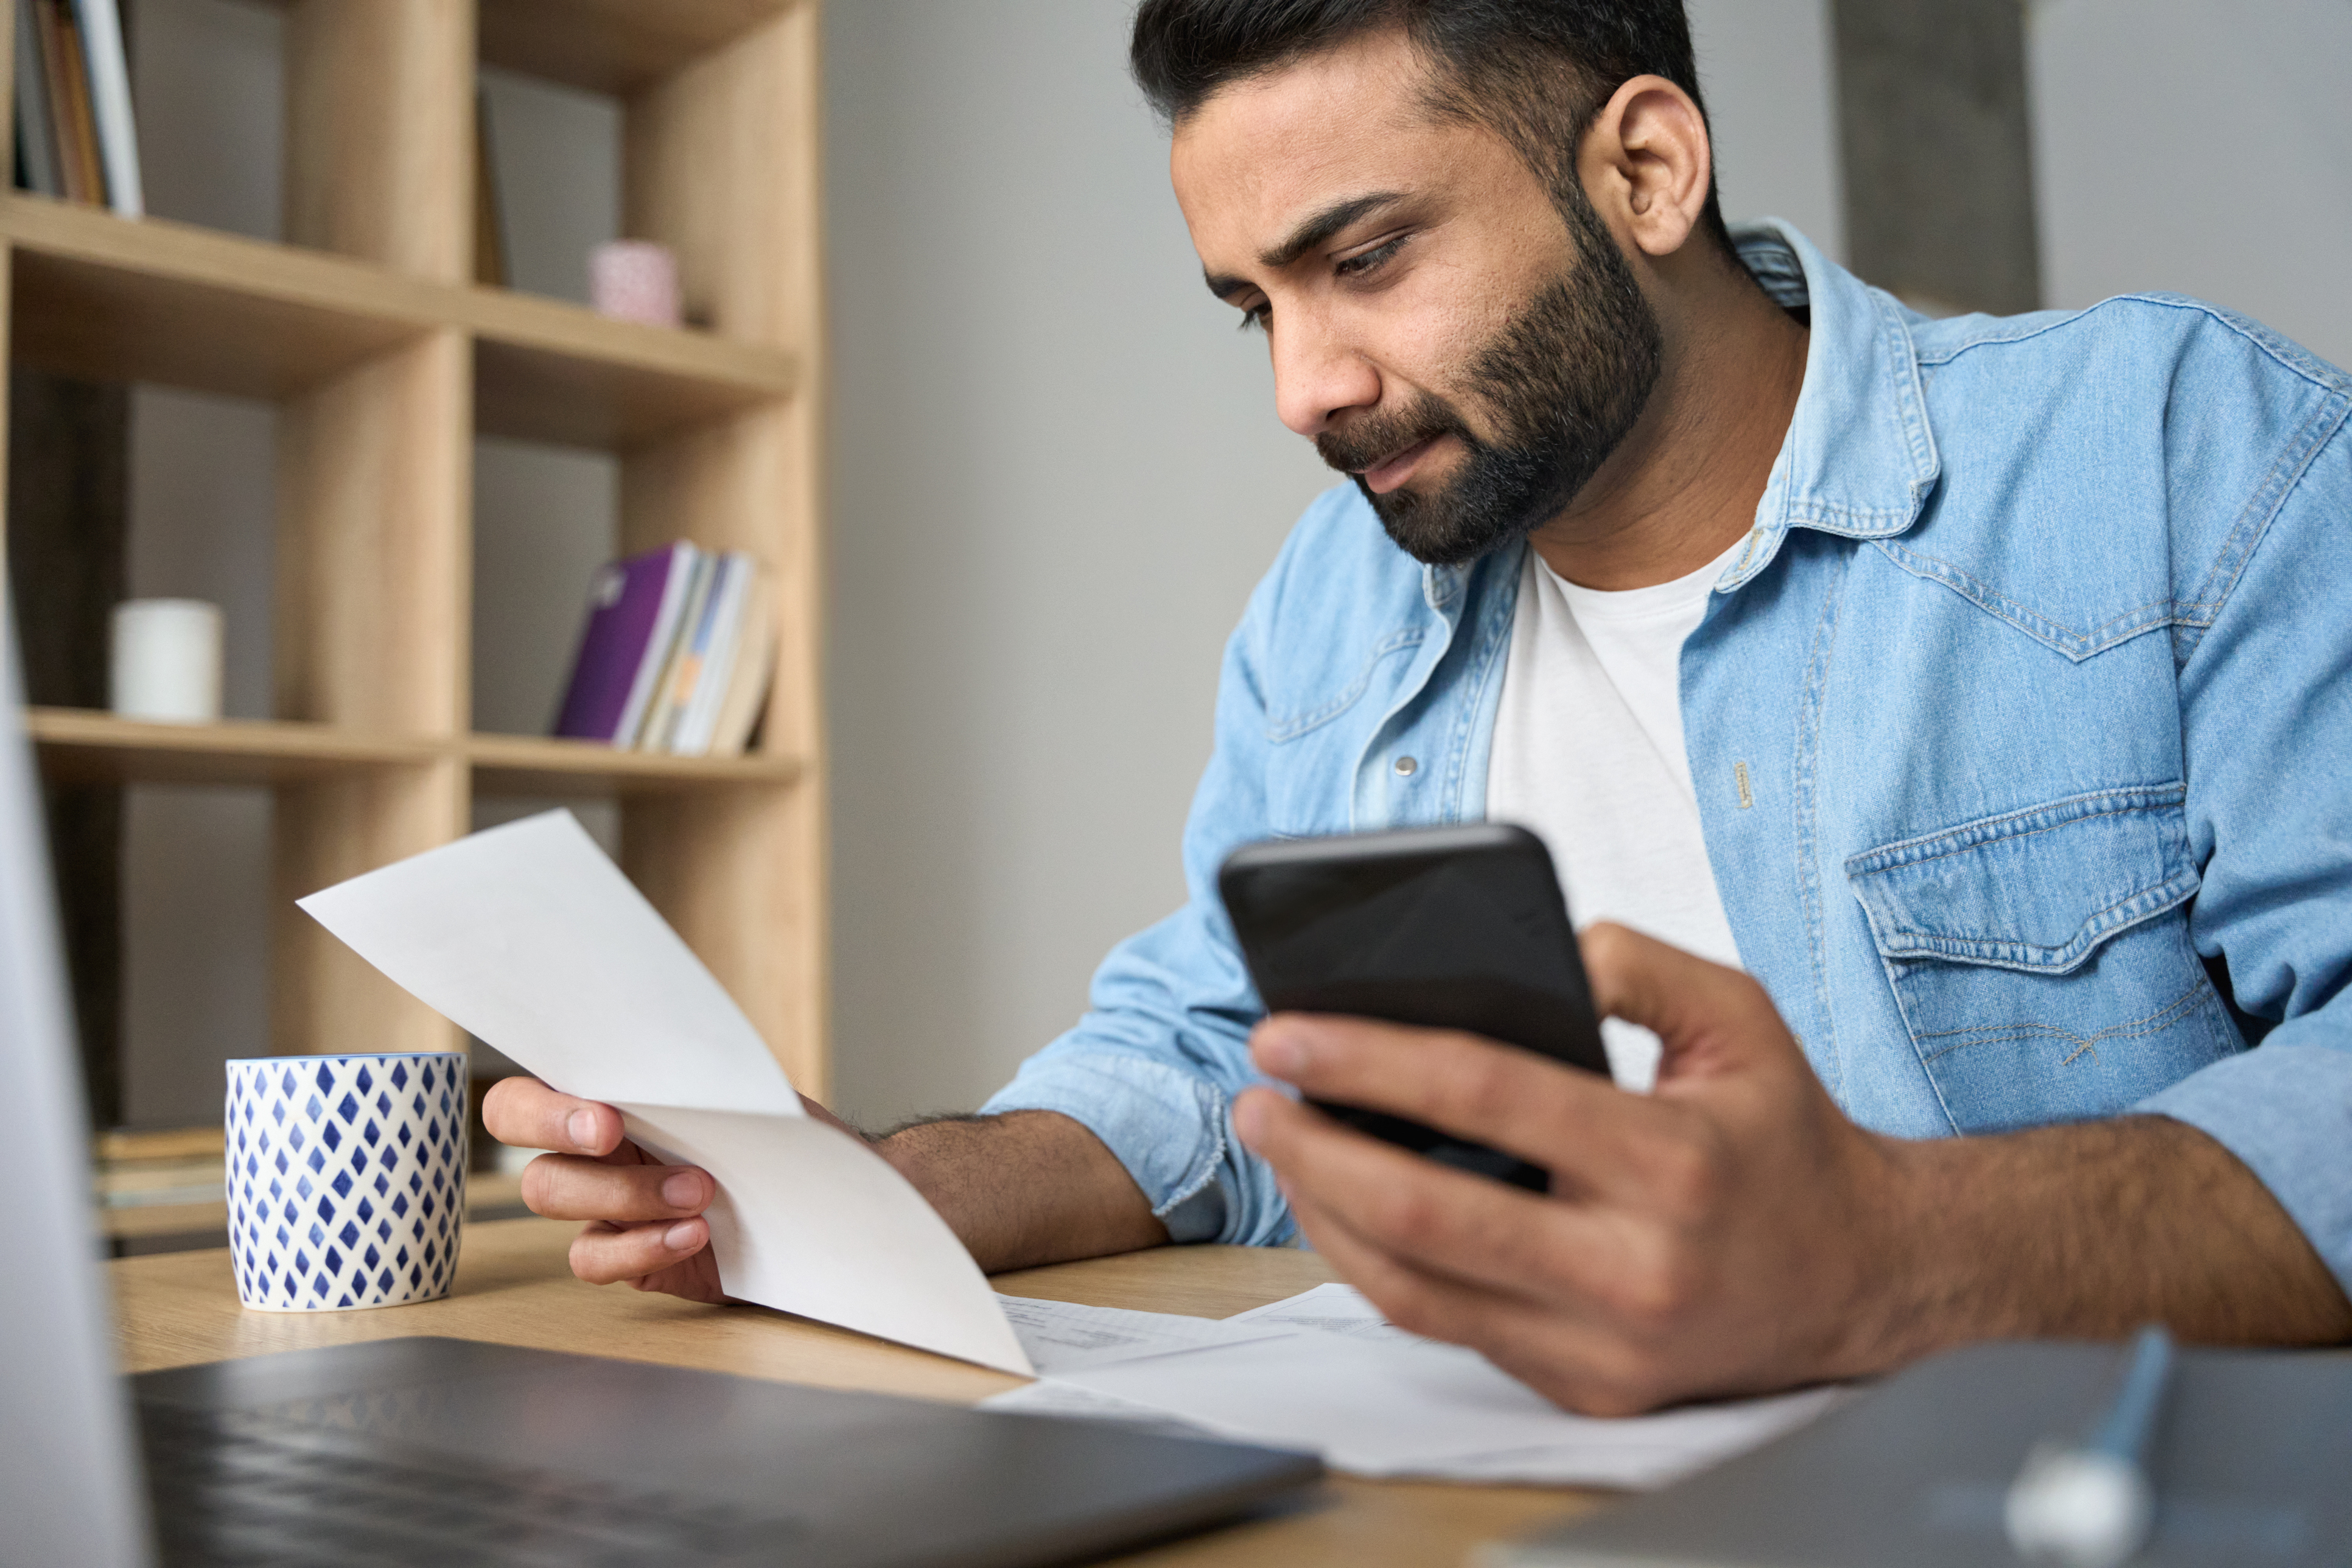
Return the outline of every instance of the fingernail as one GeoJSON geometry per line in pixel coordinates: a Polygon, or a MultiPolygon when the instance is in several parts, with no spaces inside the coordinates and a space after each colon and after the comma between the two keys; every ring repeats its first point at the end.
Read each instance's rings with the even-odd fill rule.
{"type": "Polygon", "coordinates": [[[595,1145],[597,1131],[595,1116],[592,1110],[584,1109],[572,1112],[567,1121],[567,1131],[575,1147],[584,1150],[593,1150],[595,1145]]]}
{"type": "Polygon", "coordinates": [[[1307,1053],[1302,1044],[1289,1029],[1278,1026],[1261,1030],[1256,1047],[1256,1058],[1262,1069],[1275,1076],[1286,1078],[1295,1077],[1307,1066],[1307,1053]]]}
{"type": "Polygon", "coordinates": [[[693,1221],[683,1221],[670,1226],[665,1233],[663,1239],[667,1247],[673,1251],[682,1251],[698,1246],[699,1238],[693,1221]]]}
{"type": "Polygon", "coordinates": [[[673,1207],[688,1207],[696,1205],[701,1197],[703,1189],[699,1176],[692,1171],[681,1170],[666,1178],[662,1187],[663,1199],[673,1207]]]}
{"type": "Polygon", "coordinates": [[[1235,1104],[1233,1115],[1236,1131],[1245,1144],[1255,1146],[1260,1131],[1263,1115],[1255,1095],[1246,1095],[1235,1104]]]}

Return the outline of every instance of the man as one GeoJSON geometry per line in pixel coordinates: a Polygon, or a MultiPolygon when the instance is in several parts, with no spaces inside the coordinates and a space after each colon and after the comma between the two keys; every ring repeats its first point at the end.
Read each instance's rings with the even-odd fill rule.
{"type": "MultiPolygon", "coordinates": [[[[1229,645],[1212,761],[1184,839],[1191,904],[1111,953],[1089,1014],[975,1116],[908,1128],[877,1142],[992,1269],[1176,1241],[1312,1242],[1399,1323],[1473,1346],[1567,1407],[1603,1414],[1885,1370],[1945,1344],[2000,1334],[2113,1334],[2153,1318],[2196,1340],[2319,1343],[2352,1333],[2352,379],[2243,320],[2179,299],[2121,300],[2076,315],[1929,321],[1860,284],[1786,228],[1725,233],[1685,18],[1669,0],[1147,0],[1135,23],[1135,73],[1173,128],[1171,174],[1213,292],[1267,334],[1282,419],[1355,479],[1309,509],[1229,645]],[[1261,1016],[1213,891],[1217,861],[1244,840],[1489,816],[1533,825],[1562,865],[1583,941],[1622,1088],[1475,1038],[1344,1019],[1261,1016]],[[1267,1080],[1436,1123],[1551,1169],[1548,1197],[1417,1161],[1261,1086],[1267,1080]]],[[[575,1271],[715,1300],[703,1173],[649,1165],[610,1110],[510,1080],[488,1102],[493,1132],[550,1150],[524,1184],[541,1213],[585,1219],[575,1271]]]]}

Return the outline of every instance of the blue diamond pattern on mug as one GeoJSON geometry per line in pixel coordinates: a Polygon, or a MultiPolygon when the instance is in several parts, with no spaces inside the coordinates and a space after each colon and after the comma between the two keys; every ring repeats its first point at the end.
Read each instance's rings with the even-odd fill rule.
{"type": "Polygon", "coordinates": [[[450,1289],[459,1237],[469,1141],[467,1058],[457,1053],[250,1058],[227,1063],[226,1134],[231,1250],[240,1297],[247,1306],[277,1310],[315,1310],[394,1305],[442,1298],[450,1289]]]}

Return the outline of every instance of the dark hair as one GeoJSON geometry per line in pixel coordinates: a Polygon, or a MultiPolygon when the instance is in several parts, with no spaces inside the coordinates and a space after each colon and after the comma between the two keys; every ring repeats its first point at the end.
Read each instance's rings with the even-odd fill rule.
{"type": "MultiPolygon", "coordinates": [[[[1286,67],[1307,56],[1384,28],[1399,27],[1436,69],[1430,107],[1442,116],[1485,125],[1505,136],[1560,202],[1581,203],[1575,154],[1584,133],[1619,86],[1636,76],[1654,73],[1680,86],[1705,112],[1683,0],[1144,0],[1136,15],[1130,47],[1130,70],[1154,110],[1170,126],[1180,124],[1224,86],[1286,67]]],[[[1701,226],[1730,255],[1731,247],[1712,178],[1701,226]]]]}

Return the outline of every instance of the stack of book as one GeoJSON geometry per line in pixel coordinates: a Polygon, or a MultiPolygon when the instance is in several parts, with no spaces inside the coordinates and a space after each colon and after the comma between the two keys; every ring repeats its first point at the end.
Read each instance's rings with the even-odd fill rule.
{"type": "Polygon", "coordinates": [[[123,216],[143,216],[143,195],[118,0],[16,0],[15,53],[16,184],[38,194],[108,208],[123,216]]]}
{"type": "Polygon", "coordinates": [[[740,754],[754,737],[774,666],[776,640],[772,574],[754,558],[740,552],[713,552],[682,542],[603,567],[592,584],[586,621],[554,734],[643,751],[697,756],[740,754]]]}
{"type": "Polygon", "coordinates": [[[214,1126],[156,1131],[113,1131],[99,1134],[94,1151],[96,1193],[104,1235],[119,1238],[220,1229],[226,1226],[223,1129],[214,1126]]]}

